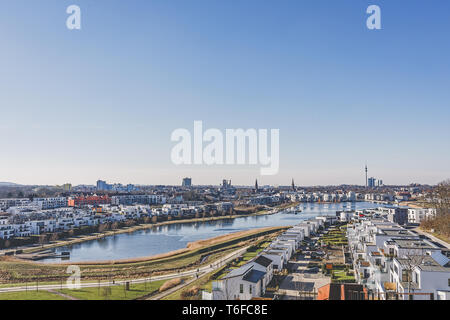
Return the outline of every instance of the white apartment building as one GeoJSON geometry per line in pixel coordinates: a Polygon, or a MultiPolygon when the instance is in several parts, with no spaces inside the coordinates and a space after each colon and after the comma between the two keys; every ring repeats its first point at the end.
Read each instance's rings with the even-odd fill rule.
{"type": "Polygon", "coordinates": [[[30,204],[30,200],[26,198],[10,198],[12,199],[6,198],[8,199],[0,199],[0,210],[2,210],[4,211],[11,207],[20,206],[24,206],[30,204]]]}
{"type": "Polygon", "coordinates": [[[430,208],[409,208],[408,211],[408,223],[415,224],[419,224],[424,220],[434,218],[436,215],[436,209],[430,208]]]}
{"type": "Polygon", "coordinates": [[[40,207],[39,208],[43,210],[67,207],[68,202],[66,197],[56,197],[52,198],[34,198],[33,200],[33,204],[35,204],[40,207]]]}

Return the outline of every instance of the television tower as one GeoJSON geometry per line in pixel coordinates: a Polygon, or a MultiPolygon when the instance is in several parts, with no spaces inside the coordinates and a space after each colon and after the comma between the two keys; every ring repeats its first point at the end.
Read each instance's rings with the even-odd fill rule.
{"type": "Polygon", "coordinates": [[[365,169],[365,185],[367,189],[368,186],[368,171],[367,164],[366,162],[365,169]]]}

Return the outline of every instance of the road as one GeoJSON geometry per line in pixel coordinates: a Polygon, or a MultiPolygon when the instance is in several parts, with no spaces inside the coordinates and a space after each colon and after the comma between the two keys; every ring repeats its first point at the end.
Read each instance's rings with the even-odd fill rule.
{"type": "MultiPolygon", "coordinates": [[[[165,280],[182,277],[194,276],[198,275],[200,277],[219,268],[225,264],[241,255],[247,250],[248,246],[246,246],[231,253],[222,258],[221,258],[206,266],[201,267],[197,269],[188,270],[183,272],[168,274],[166,275],[154,276],[150,278],[145,278],[129,280],[125,280],[115,281],[114,284],[110,281],[106,282],[84,282],[80,283],[80,288],[101,287],[106,287],[116,285],[122,285],[128,282],[135,284],[161,280],[165,280]]],[[[13,292],[17,292],[31,290],[36,287],[33,285],[28,286],[21,286],[0,288],[0,293],[13,292]]],[[[61,289],[61,284],[55,284],[51,285],[39,285],[39,290],[56,290],[61,289]]],[[[161,293],[161,298],[171,293],[161,293]]],[[[189,282],[185,282],[180,288],[189,284],[189,282]]],[[[67,288],[64,284],[62,288],[67,288]]]]}
{"type": "Polygon", "coordinates": [[[240,256],[250,247],[248,246],[235,251],[216,262],[204,268],[197,273],[197,277],[186,282],[176,287],[175,287],[149,298],[149,300],[159,300],[188,285],[205,275],[218,269],[230,261],[240,256]]]}
{"type": "Polygon", "coordinates": [[[448,249],[450,249],[450,244],[434,236],[433,235],[422,230],[417,227],[412,230],[421,235],[423,235],[427,237],[433,241],[440,244],[448,249]]]}

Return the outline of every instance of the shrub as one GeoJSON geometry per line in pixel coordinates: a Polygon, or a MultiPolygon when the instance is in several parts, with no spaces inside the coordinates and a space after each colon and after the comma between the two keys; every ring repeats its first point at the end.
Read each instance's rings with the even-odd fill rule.
{"type": "Polygon", "coordinates": [[[181,299],[185,300],[196,296],[198,295],[200,290],[199,289],[199,288],[195,286],[189,289],[185,290],[184,289],[181,293],[181,299]]]}
{"type": "Polygon", "coordinates": [[[176,278],[176,279],[169,280],[167,281],[159,288],[159,292],[162,292],[169,289],[174,287],[182,283],[180,278],[176,278]]]}

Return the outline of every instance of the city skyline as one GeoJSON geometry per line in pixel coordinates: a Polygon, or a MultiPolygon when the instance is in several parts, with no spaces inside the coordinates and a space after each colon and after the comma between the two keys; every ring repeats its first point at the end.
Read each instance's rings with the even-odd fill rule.
{"type": "MultiPolygon", "coordinates": [[[[74,184],[69,181],[59,184],[54,184],[48,185],[64,186],[68,184],[72,186],[81,185],[99,186],[99,182],[103,187],[99,190],[108,190],[105,186],[120,185],[124,187],[131,186],[150,186],[159,185],[178,186],[180,185],[184,187],[197,186],[209,186],[220,185],[225,180],[231,183],[233,179],[224,179],[216,183],[201,183],[195,184],[195,179],[183,176],[180,180],[182,182],[172,184],[166,183],[150,183],[138,184],[128,181],[129,182],[117,181],[107,181],[100,178],[95,181],[95,183],[78,183],[74,184]]],[[[372,176],[368,177],[368,168],[366,163],[364,168],[365,180],[365,184],[350,183],[330,184],[310,184],[296,185],[292,177],[289,184],[276,184],[274,185],[261,183],[260,187],[269,186],[274,186],[276,187],[281,186],[285,187],[289,186],[292,188],[297,187],[312,187],[349,185],[354,186],[361,186],[367,188],[390,186],[398,186],[416,184],[416,183],[424,185],[434,185],[430,184],[417,182],[413,182],[405,184],[384,184],[383,180],[372,176]]],[[[0,181],[0,184],[5,185],[39,185],[34,183],[20,184],[9,181],[0,181]]],[[[232,184],[236,186],[247,187],[252,187],[252,184],[232,184]]],[[[258,178],[256,178],[254,188],[257,188],[258,184],[258,178]]],[[[437,183],[443,182],[441,180],[437,183]]]]}
{"type": "Polygon", "coordinates": [[[431,7],[422,1],[408,1],[407,11],[403,2],[375,1],[381,8],[382,30],[368,30],[366,9],[373,1],[325,1],[303,2],[288,0],[283,3],[251,1],[232,3],[225,1],[162,2],[158,1],[110,2],[106,5],[100,2],[78,0],[82,15],[82,30],[68,30],[66,9],[73,1],[50,0],[41,3],[19,0],[0,3],[0,33],[3,43],[1,52],[0,139],[4,150],[0,162],[0,180],[24,184],[52,185],[93,183],[98,179],[128,183],[178,185],[184,176],[193,177],[193,184],[218,184],[222,178],[231,179],[235,185],[252,185],[256,178],[261,185],[288,185],[292,178],[300,185],[332,185],[349,184],[364,185],[363,166],[366,160],[369,166],[369,177],[380,177],[387,185],[406,185],[412,183],[435,184],[450,177],[450,132],[448,128],[450,92],[450,44],[445,40],[450,26],[448,1],[435,1],[431,7]],[[205,127],[223,130],[230,128],[276,128],[280,130],[280,163],[278,175],[259,176],[259,166],[176,166],[170,161],[171,133],[178,128],[191,128],[194,120],[202,120],[205,127]]]}

